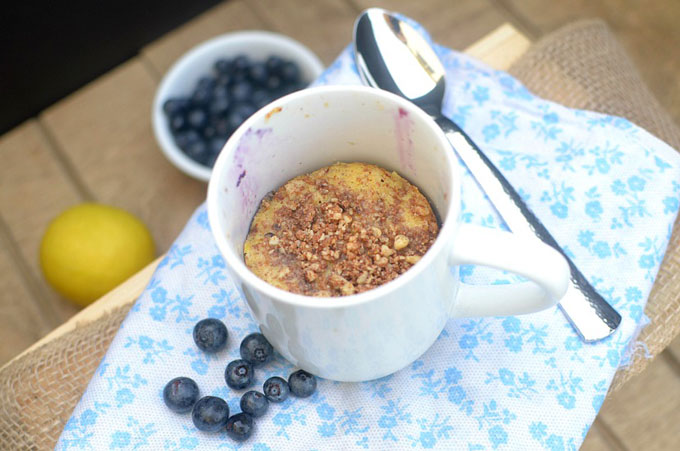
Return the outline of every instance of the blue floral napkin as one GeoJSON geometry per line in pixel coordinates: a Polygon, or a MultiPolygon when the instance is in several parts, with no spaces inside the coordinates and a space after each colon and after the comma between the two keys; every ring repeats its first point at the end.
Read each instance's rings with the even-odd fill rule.
{"type": "MultiPolygon", "coordinates": [[[[557,308],[521,317],[456,319],[449,321],[436,343],[412,365],[388,377],[365,383],[337,383],[321,379],[316,395],[271,406],[266,416],[258,420],[253,438],[241,446],[224,435],[196,432],[188,415],[173,414],[162,404],[162,387],[173,377],[184,375],[196,379],[203,393],[225,397],[233,413],[238,411],[239,393],[226,388],[223,375],[226,364],[238,356],[238,343],[248,333],[258,329],[231,278],[210,234],[205,207],[201,205],[159,266],[148,287],[129,313],[61,436],[56,449],[251,449],[256,450],[307,449],[528,449],[575,450],[581,444],[600,407],[616,369],[626,363],[626,353],[644,319],[643,310],[670,236],[680,198],[680,156],[664,143],[625,119],[572,109],[535,97],[515,78],[447,48],[437,47],[450,82],[444,111],[481,145],[600,293],[624,316],[620,327],[610,338],[595,344],[583,344],[557,308]],[[207,316],[223,319],[230,330],[228,349],[213,357],[199,352],[192,341],[191,330],[196,321],[207,316]]],[[[464,221],[491,227],[504,227],[500,219],[468,173],[463,179],[464,221]]],[[[345,50],[317,83],[359,84],[350,49],[345,50]]],[[[513,276],[468,265],[460,270],[467,282],[513,283],[513,276]]],[[[286,377],[294,368],[280,357],[257,373],[257,386],[273,374],[286,377]]]]}

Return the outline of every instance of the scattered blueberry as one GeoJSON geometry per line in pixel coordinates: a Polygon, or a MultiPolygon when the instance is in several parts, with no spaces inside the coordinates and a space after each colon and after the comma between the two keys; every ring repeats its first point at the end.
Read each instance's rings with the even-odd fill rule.
{"type": "Polygon", "coordinates": [[[195,404],[192,411],[192,419],[196,428],[202,431],[214,432],[224,428],[227,423],[229,416],[229,409],[228,405],[223,399],[212,396],[207,396],[198,400],[195,404]]]}
{"type": "Polygon", "coordinates": [[[168,382],[164,388],[163,393],[163,398],[165,403],[170,410],[179,413],[184,413],[190,411],[198,399],[199,395],[199,389],[195,381],[187,377],[177,377],[168,382]]]}
{"type": "Polygon", "coordinates": [[[225,141],[242,123],[258,109],[278,98],[291,92],[304,88],[305,84],[300,78],[300,69],[295,63],[273,55],[264,60],[252,61],[247,55],[238,55],[232,59],[222,58],[215,61],[212,74],[200,78],[196,83],[192,92],[186,97],[173,97],[163,103],[163,110],[168,120],[168,124],[177,145],[185,154],[202,165],[212,167],[217,157],[215,150],[218,146],[214,140],[218,137],[224,137],[225,141]]]}
{"type": "Polygon", "coordinates": [[[253,366],[245,360],[237,359],[228,364],[225,371],[225,379],[228,386],[234,389],[242,389],[252,385],[254,374],[253,366]]]}
{"type": "Polygon", "coordinates": [[[292,394],[297,397],[304,398],[311,396],[316,389],[317,382],[315,377],[311,374],[303,370],[298,370],[290,375],[288,379],[288,385],[292,394]]]}
{"type": "Polygon", "coordinates": [[[251,333],[243,339],[240,345],[240,354],[242,359],[256,366],[267,363],[273,357],[273,348],[264,335],[260,333],[251,333]]]}
{"type": "Polygon", "coordinates": [[[245,441],[251,436],[254,424],[253,419],[248,413],[238,413],[229,418],[226,425],[226,432],[229,437],[236,441],[245,441]]]}
{"type": "Polygon", "coordinates": [[[279,403],[284,401],[288,397],[289,393],[289,387],[287,382],[283,378],[275,376],[268,379],[264,382],[263,387],[263,391],[267,399],[272,402],[279,403]]]}
{"type": "Polygon", "coordinates": [[[242,411],[254,417],[259,417],[265,414],[269,407],[269,403],[265,395],[257,391],[252,390],[247,392],[241,397],[240,406],[242,411]]]}
{"type": "MultiPolygon", "coordinates": [[[[193,338],[197,346],[204,352],[217,352],[225,347],[228,336],[228,332],[226,326],[220,320],[213,318],[208,318],[198,322],[193,329],[193,338]]],[[[202,154],[202,158],[205,158],[207,151],[207,146],[204,141],[197,141],[194,145],[199,144],[203,145],[202,154]]]]}

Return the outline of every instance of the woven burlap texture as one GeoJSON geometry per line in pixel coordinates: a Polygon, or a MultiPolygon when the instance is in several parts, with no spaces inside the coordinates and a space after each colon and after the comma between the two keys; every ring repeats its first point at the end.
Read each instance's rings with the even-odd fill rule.
{"type": "MultiPolygon", "coordinates": [[[[680,148],[680,132],[642,82],[636,70],[603,22],[597,21],[582,21],[565,27],[545,37],[533,45],[509,71],[525,83],[528,88],[539,96],[576,108],[588,109],[623,116],[645,128],[675,148],[680,148]]],[[[120,307],[97,320],[68,333],[17,359],[0,371],[0,450],[51,449],[87,385],[131,305],[120,307]]],[[[680,291],[680,250],[678,233],[674,233],[646,311],[652,323],[641,334],[649,354],[655,355],[663,350],[680,330],[680,303],[677,295],[680,291]]],[[[616,389],[631,376],[641,371],[649,361],[642,353],[634,354],[631,365],[619,371],[612,387],[616,389]]]]}

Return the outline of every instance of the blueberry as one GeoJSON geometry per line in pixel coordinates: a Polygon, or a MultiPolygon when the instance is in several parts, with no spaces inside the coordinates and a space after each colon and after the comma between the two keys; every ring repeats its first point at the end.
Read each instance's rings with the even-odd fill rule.
{"type": "Polygon", "coordinates": [[[235,102],[244,102],[250,99],[252,95],[253,91],[253,87],[249,82],[245,81],[241,81],[233,85],[230,90],[230,95],[231,99],[235,102]]]}
{"type": "Polygon", "coordinates": [[[212,396],[207,396],[198,400],[195,404],[192,411],[192,420],[196,428],[202,431],[214,432],[223,428],[227,423],[229,416],[229,409],[228,405],[223,399],[212,396]]]}
{"type": "Polygon", "coordinates": [[[311,374],[303,370],[298,370],[290,375],[288,379],[288,383],[291,393],[297,397],[304,398],[311,396],[316,389],[317,382],[315,377],[311,374]]]}
{"type": "Polygon", "coordinates": [[[211,77],[205,76],[206,77],[201,77],[198,81],[196,85],[196,90],[204,90],[204,89],[209,91],[213,89],[215,85],[215,79],[211,77]]]}
{"type": "Polygon", "coordinates": [[[240,104],[233,107],[229,113],[227,117],[228,123],[232,130],[237,128],[249,117],[256,111],[252,105],[248,104],[240,104]]]}
{"type": "MultiPolygon", "coordinates": [[[[228,136],[231,134],[235,127],[231,127],[230,122],[227,118],[221,118],[217,120],[213,124],[216,131],[217,136],[228,136]]],[[[240,125],[240,123],[236,126],[240,125]]]]}
{"type": "Polygon", "coordinates": [[[243,72],[247,70],[250,65],[250,61],[248,57],[245,55],[239,55],[234,58],[232,67],[235,73],[236,72],[243,72]]]}
{"type": "Polygon", "coordinates": [[[226,142],[227,138],[223,136],[217,136],[213,138],[212,138],[209,143],[209,152],[214,155],[216,156],[220,153],[226,142]]]}
{"type": "Polygon", "coordinates": [[[188,123],[185,116],[181,113],[178,113],[170,117],[169,121],[169,125],[172,131],[176,132],[184,129],[187,127],[188,123]]]}
{"type": "Polygon", "coordinates": [[[265,84],[268,77],[268,72],[265,63],[261,62],[254,62],[249,68],[248,74],[251,81],[257,84],[261,85],[265,84]]]}
{"type": "Polygon", "coordinates": [[[280,75],[282,79],[286,82],[291,83],[297,83],[300,78],[300,70],[297,64],[289,61],[282,64],[280,71],[280,75]]]}
{"type": "Polygon", "coordinates": [[[199,389],[195,381],[186,377],[177,377],[168,382],[164,388],[163,393],[163,398],[165,403],[170,410],[179,413],[184,413],[190,411],[198,399],[199,395],[199,389]]]}
{"type": "Polygon", "coordinates": [[[266,90],[262,89],[255,89],[251,97],[251,102],[256,106],[254,107],[260,108],[269,103],[274,99],[271,96],[266,90]]]}
{"type": "Polygon", "coordinates": [[[228,386],[234,389],[242,389],[252,385],[254,374],[253,366],[245,360],[237,359],[228,364],[225,371],[225,379],[228,386]]]}
{"type": "Polygon", "coordinates": [[[207,123],[208,117],[204,109],[198,108],[194,108],[187,113],[187,121],[189,126],[195,129],[199,129],[203,128],[207,123]]]}
{"type": "Polygon", "coordinates": [[[267,69],[270,73],[274,73],[278,74],[284,62],[280,57],[276,56],[271,56],[266,60],[265,65],[267,69]]]}
{"type": "Polygon", "coordinates": [[[240,345],[240,354],[242,359],[256,366],[266,363],[273,357],[273,348],[264,335],[260,333],[251,333],[243,339],[240,345]]]}
{"type": "Polygon", "coordinates": [[[232,69],[233,65],[232,61],[227,59],[220,59],[215,62],[214,67],[215,71],[219,74],[221,74],[230,73],[232,69]]]}
{"type": "Polygon", "coordinates": [[[225,87],[229,86],[233,83],[234,79],[234,77],[232,73],[220,73],[217,77],[216,82],[218,87],[225,87]]]}
{"type": "Polygon", "coordinates": [[[163,110],[168,117],[172,116],[178,113],[184,112],[190,103],[188,99],[182,98],[172,98],[165,101],[163,105],[163,110]]]}
{"type": "Polygon", "coordinates": [[[226,113],[230,106],[230,101],[226,96],[224,97],[215,97],[212,101],[209,106],[209,110],[211,114],[216,116],[226,113]]]}
{"type": "Polygon", "coordinates": [[[208,146],[205,141],[199,140],[188,145],[184,152],[193,160],[201,164],[205,165],[206,161],[209,156],[208,150],[208,146]]]}
{"type": "Polygon", "coordinates": [[[227,85],[217,84],[219,85],[216,85],[212,92],[213,99],[228,99],[229,94],[227,85]]]}
{"type": "Polygon", "coordinates": [[[238,413],[229,418],[226,425],[226,432],[229,437],[236,441],[245,441],[251,436],[254,424],[253,419],[248,413],[238,413]]]}
{"type": "Polygon", "coordinates": [[[266,397],[269,401],[279,403],[284,401],[288,397],[289,393],[289,387],[287,382],[283,378],[275,376],[268,379],[264,382],[263,387],[263,391],[266,397]]]}
{"type": "Polygon", "coordinates": [[[267,80],[265,85],[268,90],[273,91],[277,90],[282,86],[282,82],[281,78],[277,75],[270,75],[267,80]]]}
{"type": "Polygon", "coordinates": [[[179,148],[186,152],[190,145],[200,140],[200,135],[194,130],[189,130],[175,134],[175,142],[179,148]]]}
{"type": "MultiPolygon", "coordinates": [[[[208,318],[200,321],[196,324],[193,330],[193,338],[198,348],[205,352],[217,352],[224,348],[226,344],[228,336],[228,331],[225,325],[220,320],[213,318],[208,318]]],[[[207,145],[202,141],[198,141],[206,148],[203,152],[207,153],[207,145]]]]}
{"type": "Polygon", "coordinates": [[[200,88],[195,90],[192,94],[191,98],[192,102],[196,105],[204,105],[208,103],[212,98],[212,89],[200,88]]]}
{"type": "Polygon", "coordinates": [[[241,398],[240,403],[240,407],[242,411],[254,417],[259,417],[265,414],[269,407],[269,403],[265,395],[257,391],[252,390],[245,393],[241,398]]]}
{"type": "Polygon", "coordinates": [[[211,142],[210,140],[215,137],[216,137],[217,133],[215,126],[213,124],[209,124],[202,129],[202,136],[207,140],[208,144],[208,151],[212,150],[211,142]]]}

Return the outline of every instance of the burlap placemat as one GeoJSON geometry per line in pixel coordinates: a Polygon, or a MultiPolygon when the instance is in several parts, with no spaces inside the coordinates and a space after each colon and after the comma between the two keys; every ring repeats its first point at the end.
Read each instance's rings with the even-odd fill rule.
{"type": "MultiPolygon", "coordinates": [[[[541,39],[509,70],[536,94],[571,107],[594,110],[626,117],[667,142],[676,149],[680,148],[680,132],[641,80],[636,70],[604,23],[599,21],[585,21],[570,25],[541,39]]],[[[92,376],[131,304],[120,308],[101,318],[55,340],[18,359],[0,371],[0,449],[51,449],[92,376]]],[[[680,330],[680,303],[677,295],[680,291],[680,238],[676,232],[673,237],[646,310],[652,322],[641,335],[649,354],[654,355],[662,351],[680,330]]],[[[616,389],[631,376],[641,371],[649,361],[642,352],[634,355],[631,365],[619,371],[612,387],[616,389]]]]}

